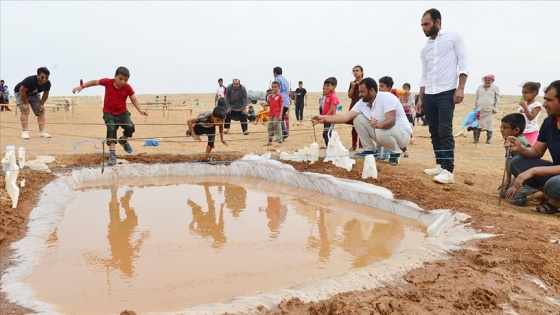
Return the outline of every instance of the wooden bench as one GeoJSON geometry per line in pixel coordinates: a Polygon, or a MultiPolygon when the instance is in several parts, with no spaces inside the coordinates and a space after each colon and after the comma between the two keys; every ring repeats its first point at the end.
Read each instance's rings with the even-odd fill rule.
{"type": "MultiPolygon", "coordinates": [[[[192,116],[192,111],[193,113],[194,108],[193,106],[179,105],[174,105],[169,101],[165,102],[155,102],[157,103],[149,102],[140,102],[139,104],[141,108],[147,111],[152,110],[161,110],[164,118],[167,117],[168,120],[171,111],[187,111],[189,116],[192,116]]],[[[127,106],[135,106],[131,103],[127,103],[127,106]]]]}

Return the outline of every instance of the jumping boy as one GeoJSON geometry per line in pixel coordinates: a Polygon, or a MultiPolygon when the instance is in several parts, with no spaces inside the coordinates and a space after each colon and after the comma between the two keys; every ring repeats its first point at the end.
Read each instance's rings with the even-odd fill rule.
{"type": "Polygon", "coordinates": [[[269,94],[267,98],[267,102],[270,108],[269,115],[269,119],[267,128],[268,134],[268,140],[267,147],[272,145],[273,138],[275,135],[279,144],[283,143],[282,127],[281,123],[282,119],[283,102],[284,100],[283,95],[279,93],[280,88],[280,84],[277,80],[271,83],[271,94],[269,94]]]}
{"type": "Polygon", "coordinates": [[[116,160],[115,145],[117,142],[117,130],[120,126],[123,130],[123,135],[118,140],[118,142],[128,154],[134,152],[127,140],[135,131],[134,125],[130,118],[131,113],[127,110],[126,103],[127,98],[130,97],[131,102],[140,114],[148,117],[148,113],[142,109],[133,89],[128,83],[130,73],[128,69],[121,66],[116,70],[114,79],[105,78],[98,80],[91,80],[73,89],[73,93],[79,92],[85,88],[100,85],[105,86],[105,93],[103,111],[103,118],[107,127],[106,137],[109,148],[109,158],[108,165],[114,165],[118,162],[116,160]]]}
{"type": "MultiPolygon", "coordinates": [[[[504,140],[511,136],[517,137],[517,138],[522,145],[526,147],[530,147],[530,143],[523,135],[526,123],[525,117],[519,113],[513,113],[505,116],[501,119],[500,131],[504,140]]],[[[521,189],[515,193],[513,197],[506,200],[510,203],[519,206],[527,205],[528,201],[535,200],[542,198],[545,195],[540,191],[527,185],[523,185],[521,189]]],[[[511,160],[519,154],[506,149],[506,161],[504,179],[502,184],[499,188],[500,197],[505,199],[506,191],[510,189],[513,183],[509,165],[511,160]]]]}
{"type": "MultiPolygon", "coordinates": [[[[337,84],[337,79],[334,77],[328,77],[324,82],[323,89],[324,101],[323,99],[322,115],[336,115],[336,109],[339,104],[339,100],[335,91],[337,84]]],[[[325,142],[325,146],[322,146],[321,149],[326,149],[334,126],[334,124],[330,123],[324,122],[323,138],[325,142]]]]}
{"type": "Polygon", "coordinates": [[[226,116],[226,109],[221,106],[217,106],[211,111],[206,111],[201,113],[196,117],[192,118],[187,121],[189,130],[186,131],[186,137],[192,136],[195,141],[201,141],[200,135],[206,134],[208,138],[208,142],[206,148],[206,154],[210,153],[214,147],[216,128],[218,125],[221,142],[225,145],[228,145],[224,139],[224,120],[226,116]]]}

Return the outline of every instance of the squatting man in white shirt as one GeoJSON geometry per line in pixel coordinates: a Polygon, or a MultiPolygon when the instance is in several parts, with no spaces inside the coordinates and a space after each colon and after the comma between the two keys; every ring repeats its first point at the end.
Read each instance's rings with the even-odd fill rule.
{"type": "Polygon", "coordinates": [[[361,99],[357,102],[351,110],[344,114],[340,115],[320,115],[311,117],[314,123],[344,123],[352,121],[365,151],[354,155],[355,158],[362,158],[368,155],[373,155],[375,150],[375,142],[390,151],[389,163],[393,166],[397,166],[404,150],[409,142],[412,133],[412,129],[407,119],[403,108],[398,98],[390,92],[378,92],[378,86],[375,80],[369,77],[360,81],[359,86],[359,95],[361,99]]]}

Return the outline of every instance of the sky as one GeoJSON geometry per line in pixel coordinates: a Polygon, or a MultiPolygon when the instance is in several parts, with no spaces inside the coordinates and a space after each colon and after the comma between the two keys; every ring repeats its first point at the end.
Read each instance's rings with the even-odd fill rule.
{"type": "MultiPolygon", "coordinates": [[[[338,79],[337,92],[346,92],[353,77],[350,70],[357,64],[364,66],[364,74],[377,80],[386,75],[393,77],[396,88],[408,81],[417,92],[421,73],[420,50],[427,40],[420,27],[421,16],[427,9],[436,8],[442,13],[442,29],[458,32],[465,41],[470,72],[465,91],[474,94],[484,74],[495,74],[496,84],[504,95],[519,95],[523,81],[538,81],[543,87],[560,78],[560,63],[557,59],[560,1],[356,1],[109,1],[10,1],[0,0],[0,75],[13,93],[13,87],[43,65],[50,69],[51,96],[67,96],[79,82],[107,77],[112,78],[117,67],[125,65],[131,72],[129,83],[138,94],[215,93],[219,77],[227,84],[238,77],[247,90],[266,90],[273,77],[273,68],[279,65],[294,90],[301,79],[308,91],[321,91],[324,79],[333,76],[338,79]]],[[[100,86],[83,90],[80,95],[101,95],[104,91],[100,86]]]]}

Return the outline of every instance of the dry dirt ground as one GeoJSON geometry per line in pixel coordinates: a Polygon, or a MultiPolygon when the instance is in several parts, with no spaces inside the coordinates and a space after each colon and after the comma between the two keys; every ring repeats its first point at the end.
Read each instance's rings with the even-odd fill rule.
{"type": "MultiPolygon", "coordinates": [[[[262,310],[267,314],[504,314],[501,304],[508,303],[519,314],[560,314],[560,307],[548,298],[560,299],[560,217],[534,213],[535,203],[522,207],[513,206],[504,201],[498,206],[497,189],[501,181],[504,163],[502,141],[497,131],[491,144],[472,145],[472,135],[456,138],[456,161],[455,184],[439,185],[421,171],[425,168],[432,167],[434,163],[427,127],[416,125],[414,137],[417,144],[410,146],[410,158],[402,159],[399,166],[393,167],[382,161],[378,163],[379,178],[363,180],[361,176],[363,161],[359,160],[350,172],[321,161],[314,164],[290,162],[297,170],[321,173],[375,184],[390,189],[397,199],[411,200],[427,210],[445,208],[470,214],[473,229],[495,234],[493,238],[469,242],[459,251],[450,253],[451,259],[434,262],[412,271],[405,276],[406,284],[399,287],[388,286],[370,291],[342,293],[324,301],[305,303],[296,299],[283,302],[276,310],[262,310]]],[[[49,139],[38,139],[36,122],[30,125],[32,138],[26,141],[19,138],[18,116],[11,112],[1,112],[0,117],[0,144],[3,148],[10,144],[26,147],[28,160],[40,155],[51,155],[57,158],[51,165],[52,173],[25,170],[20,172],[19,179],[26,179],[26,186],[22,187],[18,207],[13,209],[5,191],[3,173],[0,188],[0,273],[10,266],[10,244],[24,237],[29,213],[37,202],[42,188],[58,175],[78,167],[99,166],[102,161],[99,140],[106,132],[102,122],[100,99],[91,97],[75,98],[74,116],[69,112],[65,123],[63,111],[47,111],[47,130],[54,136],[49,139]]],[[[198,143],[184,137],[187,112],[180,110],[170,112],[169,117],[164,117],[161,110],[151,109],[149,118],[145,119],[132,109],[132,116],[137,128],[133,145],[135,152],[128,156],[118,147],[118,156],[134,163],[166,163],[204,161],[205,142],[198,143]],[[145,147],[141,144],[148,138],[160,139],[159,147],[145,147]]],[[[242,135],[239,122],[233,122],[230,135],[225,136],[229,146],[217,143],[214,156],[217,161],[231,161],[248,152],[259,153],[270,152],[266,146],[266,128],[260,125],[249,127],[251,135],[242,135]]],[[[318,143],[322,144],[320,128],[307,121],[301,126],[292,126],[290,136],[280,150],[290,153],[314,141],[316,133],[318,143]]],[[[212,107],[212,95],[204,94],[168,95],[173,104],[193,104],[197,97],[202,105],[193,114],[212,107]]],[[[32,312],[10,302],[2,295],[0,301],[0,314],[22,314],[32,312]]],[[[468,96],[465,102],[456,108],[455,127],[472,109],[472,96],[468,96]]],[[[503,97],[502,109],[495,119],[497,125],[501,116],[514,111],[516,97],[503,97]]],[[[311,92],[306,117],[316,112],[319,94],[311,92]]],[[[347,147],[351,144],[348,126],[339,126],[338,130],[347,147]]],[[[154,100],[154,95],[140,96],[141,101],[154,100]]],[[[340,95],[343,104],[348,104],[346,97],[340,95]]],[[[278,151],[272,151],[274,157],[278,157],[278,151]]]]}

